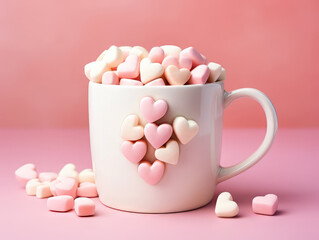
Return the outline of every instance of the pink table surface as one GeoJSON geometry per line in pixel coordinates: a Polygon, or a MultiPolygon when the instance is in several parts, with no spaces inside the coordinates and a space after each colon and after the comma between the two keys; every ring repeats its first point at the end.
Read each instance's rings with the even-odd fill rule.
{"type": "MultiPolygon", "coordinates": [[[[319,156],[318,151],[319,129],[280,129],[273,146],[269,153],[255,166],[244,173],[219,185],[215,194],[225,191],[230,191],[241,209],[238,217],[231,219],[218,219],[214,213],[215,197],[211,203],[197,210],[180,213],[168,214],[138,214],[119,211],[103,206],[97,198],[93,199],[97,205],[95,217],[78,218],[73,211],[66,213],[56,213],[46,210],[46,200],[28,196],[17,184],[13,172],[22,164],[30,162],[35,163],[39,171],[58,171],[65,163],[74,162],[80,170],[91,166],[88,129],[15,130],[3,129],[0,132],[0,159],[1,163],[0,174],[1,195],[0,200],[0,239],[157,239],[319,239],[319,187],[319,156]],[[251,201],[254,196],[267,194],[268,193],[278,194],[279,200],[279,210],[275,216],[264,216],[254,214],[251,209],[251,201]]],[[[226,129],[224,132],[222,161],[223,165],[230,165],[248,156],[258,145],[262,141],[265,130],[261,129],[226,129]]]]}

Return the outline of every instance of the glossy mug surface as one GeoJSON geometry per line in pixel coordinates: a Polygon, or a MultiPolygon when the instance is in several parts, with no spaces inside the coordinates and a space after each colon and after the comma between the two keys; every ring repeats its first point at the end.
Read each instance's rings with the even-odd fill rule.
{"type": "MultiPolygon", "coordinates": [[[[247,169],[260,160],[270,147],[277,130],[277,120],[276,113],[269,99],[260,91],[253,89],[241,89],[228,93],[224,91],[223,82],[200,85],[178,86],[129,86],[105,85],[89,82],[89,106],[90,140],[93,165],[99,197],[102,203],[112,208],[128,211],[148,213],[162,213],[184,211],[193,209],[203,206],[211,201],[217,184],[247,169]],[[155,185],[148,184],[140,177],[137,170],[138,165],[126,160],[121,151],[121,145],[123,141],[121,137],[121,127],[124,120],[129,114],[134,114],[140,117],[143,126],[146,122],[140,111],[140,102],[143,97],[151,97],[155,100],[162,99],[168,103],[168,110],[166,114],[158,123],[167,123],[172,124],[175,117],[180,116],[196,121],[199,126],[199,130],[196,136],[187,144],[180,144],[180,153],[178,165],[167,164],[162,179],[155,185]],[[220,166],[222,132],[223,110],[234,100],[241,97],[249,97],[260,103],[265,112],[267,120],[267,131],[264,141],[256,151],[248,158],[235,166],[224,168],[220,166]]],[[[154,152],[150,150],[145,157],[149,162],[155,160],[154,152]]]]}

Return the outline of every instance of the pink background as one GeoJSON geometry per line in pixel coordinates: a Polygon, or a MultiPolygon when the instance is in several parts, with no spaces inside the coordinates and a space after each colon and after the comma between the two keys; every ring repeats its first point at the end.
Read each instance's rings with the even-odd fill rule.
{"type": "MultiPolygon", "coordinates": [[[[253,87],[265,92],[273,102],[278,113],[280,127],[319,127],[318,95],[317,90],[319,86],[318,50],[319,34],[319,2],[315,0],[301,1],[256,1],[252,0],[240,1],[211,1],[135,0],[62,1],[44,0],[26,1],[18,0],[2,1],[0,9],[0,57],[1,71],[0,92],[0,127],[88,127],[87,104],[87,80],[83,73],[83,66],[97,57],[99,53],[113,44],[120,45],[142,45],[149,49],[153,46],[168,44],[175,44],[183,47],[194,46],[207,56],[209,60],[220,63],[227,69],[226,90],[231,90],[243,87],[253,87]]],[[[260,127],[265,125],[264,114],[257,104],[248,100],[242,100],[232,105],[225,114],[225,127],[260,127]]]]}

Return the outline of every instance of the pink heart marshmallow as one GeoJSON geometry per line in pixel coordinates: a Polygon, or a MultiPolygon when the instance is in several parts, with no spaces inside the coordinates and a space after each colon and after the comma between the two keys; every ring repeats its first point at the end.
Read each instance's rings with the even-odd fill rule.
{"type": "Polygon", "coordinates": [[[168,109],[168,106],[166,101],[161,99],[154,101],[154,99],[150,97],[145,97],[141,100],[140,105],[140,109],[143,115],[148,122],[154,122],[158,120],[163,117],[166,113],[168,109]]]}
{"type": "Polygon", "coordinates": [[[145,155],[147,151],[147,145],[145,141],[143,140],[138,140],[140,141],[133,142],[129,141],[125,141],[122,143],[121,150],[124,157],[133,163],[137,163],[141,160],[142,160],[145,155]]]}
{"type": "Polygon", "coordinates": [[[152,123],[147,123],[145,126],[144,131],[145,137],[154,148],[157,149],[164,145],[170,138],[172,134],[173,130],[171,125],[165,123],[158,126],[156,124],[152,123]]]}
{"type": "Polygon", "coordinates": [[[165,163],[157,160],[152,164],[147,161],[143,161],[139,164],[138,169],[138,173],[142,179],[146,182],[151,185],[155,185],[156,184],[162,179],[165,169],[165,163]]]}

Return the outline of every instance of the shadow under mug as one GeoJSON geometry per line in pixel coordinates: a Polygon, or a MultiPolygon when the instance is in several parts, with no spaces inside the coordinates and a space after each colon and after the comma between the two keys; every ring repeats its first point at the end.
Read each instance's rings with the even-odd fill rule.
{"type": "MultiPolygon", "coordinates": [[[[128,211],[148,213],[163,213],[184,211],[198,208],[205,205],[211,201],[217,184],[234,176],[248,169],[260,160],[269,149],[274,139],[277,129],[277,118],[275,110],[269,99],[259,90],[247,88],[240,89],[227,93],[222,82],[213,83],[202,85],[170,86],[128,86],[106,85],[89,82],[89,118],[91,153],[97,188],[101,202],[112,208],[128,211]],[[137,170],[138,165],[126,160],[121,151],[121,145],[123,141],[121,137],[121,126],[125,118],[131,114],[139,115],[142,126],[146,123],[140,111],[139,105],[142,98],[149,96],[155,100],[162,99],[168,103],[168,110],[166,114],[158,123],[167,123],[172,124],[175,117],[180,116],[196,121],[199,126],[199,130],[196,136],[187,144],[180,144],[180,152],[178,165],[166,164],[164,174],[160,182],[155,185],[148,184],[140,177],[137,170]],[[235,100],[242,97],[246,97],[256,100],[262,107],[265,113],[267,121],[267,130],[264,140],[257,150],[249,157],[243,161],[231,167],[220,167],[222,132],[223,112],[226,107],[235,100]]],[[[152,154],[148,154],[147,160],[153,161],[152,154]]]]}

